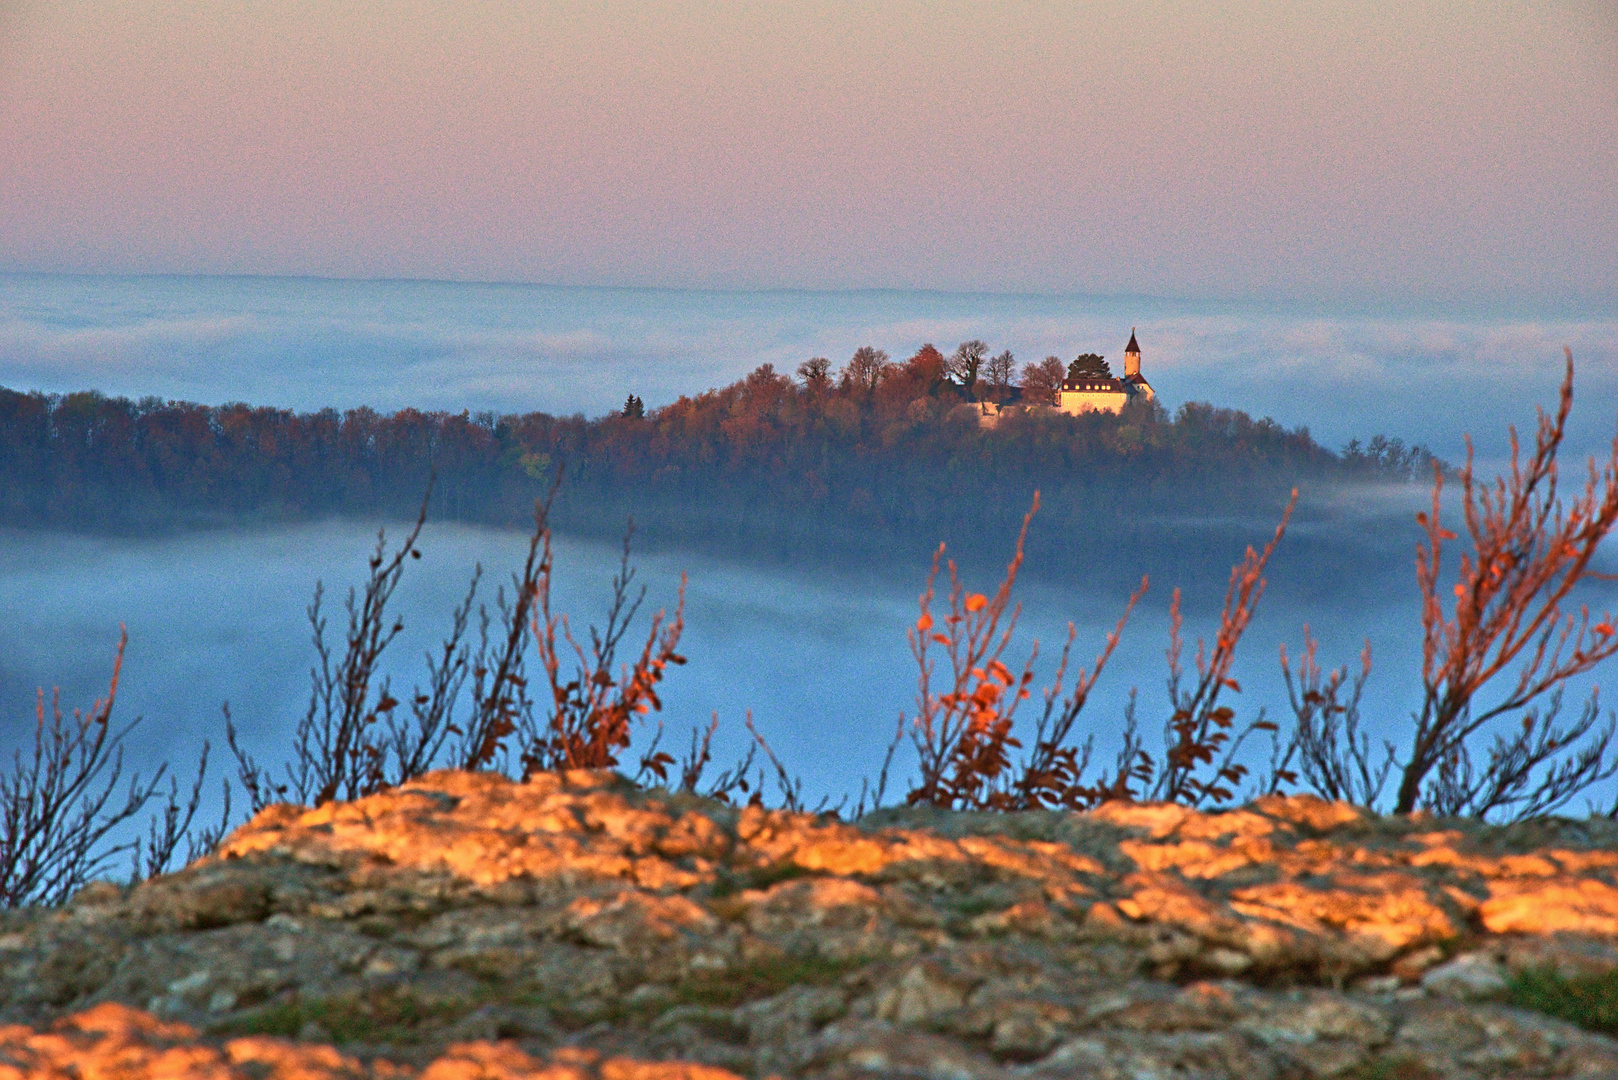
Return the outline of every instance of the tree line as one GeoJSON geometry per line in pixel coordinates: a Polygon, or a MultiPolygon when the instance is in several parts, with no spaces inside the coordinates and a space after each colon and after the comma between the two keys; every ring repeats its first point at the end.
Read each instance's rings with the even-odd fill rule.
{"type": "Polygon", "coordinates": [[[1271,507],[1292,485],[1348,479],[1401,480],[1430,477],[1434,458],[1425,449],[1378,437],[1333,454],[1301,429],[1204,403],[1186,403],[1171,415],[1157,402],[1135,401],[1118,414],[1065,415],[1050,409],[1009,410],[992,429],[979,424],[978,400],[1047,402],[1069,366],[1093,367],[1099,356],[1026,365],[1017,379],[1011,354],[971,340],[948,355],[928,344],[903,362],[864,346],[836,371],[825,357],[806,360],[792,377],[765,363],[740,380],[651,410],[631,392],[622,410],[603,417],[357,409],[304,412],[236,403],[217,406],[81,392],[59,395],[0,389],[0,518],[6,525],[126,532],[351,514],[410,517],[433,476],[435,517],[501,525],[522,523],[560,468],[565,475],[552,519],[560,529],[615,534],[632,514],[652,538],[705,539],[782,552],[939,533],[1015,521],[1035,487],[1045,492],[1047,532],[1082,536],[1126,522],[1153,505],[1271,507]]]}

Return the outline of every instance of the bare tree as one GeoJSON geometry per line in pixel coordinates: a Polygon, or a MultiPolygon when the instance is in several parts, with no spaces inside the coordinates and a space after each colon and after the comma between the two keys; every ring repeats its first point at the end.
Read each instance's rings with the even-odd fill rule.
{"type": "Polygon", "coordinates": [[[1015,360],[1012,351],[1008,349],[989,359],[984,368],[984,376],[997,395],[1002,394],[1008,389],[1015,372],[1015,360]]]}
{"type": "Polygon", "coordinates": [[[1304,626],[1304,650],[1298,659],[1296,683],[1285,646],[1280,648],[1280,662],[1296,724],[1294,742],[1300,771],[1307,784],[1322,797],[1370,807],[1377,803],[1397,756],[1393,742],[1385,740],[1380,755],[1372,751],[1369,734],[1360,729],[1359,704],[1371,671],[1371,648],[1368,640],[1360,656],[1360,673],[1350,681],[1346,665],[1326,673],[1316,660],[1317,642],[1304,626]]]}
{"type": "Polygon", "coordinates": [[[842,378],[854,388],[867,393],[874,390],[891,369],[890,356],[884,351],[871,346],[863,346],[856,350],[849,362],[843,369],[842,378]]]}
{"type": "Polygon", "coordinates": [[[971,393],[978,381],[981,370],[988,356],[989,346],[981,340],[973,339],[960,344],[951,355],[947,363],[947,372],[962,388],[971,393]]]}
{"type": "Polygon", "coordinates": [[[137,842],[111,843],[114,833],[133,819],[154,799],[166,770],[161,767],[147,784],[134,776],[122,794],[123,742],[138,720],[115,729],[110,723],[127,635],[120,637],[108,694],[87,712],[76,710],[66,719],[54,695],[47,711],[42,690],[37,697],[35,735],[31,755],[15,752],[11,771],[0,775],[0,907],[61,903],[91,879],[105,872],[116,857],[134,848],[137,842]]]}
{"type": "Polygon", "coordinates": [[[1591,574],[1590,562],[1618,519],[1618,438],[1600,471],[1592,457],[1582,493],[1565,505],[1560,494],[1557,459],[1572,401],[1573,358],[1566,349],[1566,369],[1555,417],[1539,412],[1535,451],[1523,462],[1516,431],[1511,429],[1510,473],[1489,483],[1474,480],[1472,444],[1459,475],[1464,517],[1472,551],[1461,556],[1452,586],[1442,570],[1443,544],[1458,537],[1439,523],[1444,472],[1435,466],[1431,510],[1416,518],[1427,535],[1417,551],[1417,579],[1423,602],[1423,697],[1409,754],[1400,774],[1394,811],[1407,814],[1421,804],[1449,814],[1546,813],[1617,769],[1605,759],[1615,724],[1598,725],[1595,696],[1569,725],[1556,724],[1564,684],[1618,653],[1618,635],[1610,612],[1593,624],[1587,606],[1575,616],[1563,608],[1576,584],[1591,574]],[[1506,730],[1496,735],[1486,766],[1473,771],[1469,741],[1498,725],[1506,730]],[[1514,663],[1519,665],[1514,679],[1493,703],[1479,705],[1476,697],[1514,663]]]}
{"type": "Polygon", "coordinates": [[[1059,357],[1050,356],[1037,364],[1029,363],[1023,367],[1021,382],[1024,399],[1033,404],[1059,405],[1058,395],[1066,368],[1059,357]]]}
{"type": "Polygon", "coordinates": [[[830,360],[823,357],[814,357],[799,365],[797,372],[806,390],[815,395],[825,392],[831,385],[831,379],[829,374],[830,360]]]}

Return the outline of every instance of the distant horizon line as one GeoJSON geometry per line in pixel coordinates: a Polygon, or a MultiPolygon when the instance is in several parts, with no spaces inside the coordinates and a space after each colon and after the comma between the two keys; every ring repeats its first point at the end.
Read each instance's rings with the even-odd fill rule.
{"type": "Polygon", "coordinates": [[[1469,315],[1471,322],[1481,318],[1549,317],[1585,320],[1618,319],[1618,299],[1605,306],[1595,301],[1577,301],[1558,307],[1542,301],[1504,301],[1494,297],[1465,300],[1403,297],[1297,298],[1270,296],[1198,296],[1128,292],[1113,293],[1006,291],[897,286],[814,287],[802,286],[735,287],[643,284],[583,284],[498,279],[235,272],[40,270],[0,269],[0,279],[26,279],[105,281],[218,281],[298,284],[423,286],[623,293],[659,293],[685,295],[854,297],[865,296],[925,296],[943,299],[1074,301],[1111,305],[1134,303],[1158,307],[1209,307],[1229,311],[1260,309],[1304,309],[1340,315],[1421,314],[1431,317],[1469,315]]]}

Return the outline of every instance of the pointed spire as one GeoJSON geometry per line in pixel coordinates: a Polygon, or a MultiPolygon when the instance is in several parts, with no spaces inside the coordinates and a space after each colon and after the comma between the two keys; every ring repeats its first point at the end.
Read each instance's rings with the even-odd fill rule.
{"type": "Polygon", "coordinates": [[[1132,326],[1131,335],[1125,350],[1126,354],[1132,353],[1139,354],[1140,350],[1135,337],[1135,328],[1132,326]]]}

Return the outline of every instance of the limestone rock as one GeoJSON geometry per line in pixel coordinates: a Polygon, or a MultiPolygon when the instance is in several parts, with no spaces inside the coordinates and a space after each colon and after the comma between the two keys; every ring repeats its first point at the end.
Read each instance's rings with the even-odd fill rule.
{"type": "Polygon", "coordinates": [[[1421,979],[1421,986],[1430,993],[1457,999],[1481,999],[1500,995],[1507,987],[1506,974],[1492,956],[1484,952],[1474,952],[1461,955],[1426,972],[1421,979]]]}
{"type": "Polygon", "coordinates": [[[1221,814],[1175,806],[1110,804],[1090,813],[952,814],[921,808],[888,809],[856,823],[638,790],[610,774],[572,773],[513,783],[497,776],[445,772],[352,804],[268,808],[193,867],[129,890],[98,882],[61,909],[0,912],[0,1071],[0,1075],[393,1080],[518,1077],[558,1080],[716,1080],[727,1077],[1195,1077],[1208,1078],[1618,1076],[1618,1042],[1499,1002],[1512,971],[1550,966],[1570,976],[1618,971],[1618,825],[1547,820],[1497,830],[1466,822],[1386,818],[1312,798],[1270,798],[1221,814]]]}

